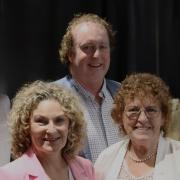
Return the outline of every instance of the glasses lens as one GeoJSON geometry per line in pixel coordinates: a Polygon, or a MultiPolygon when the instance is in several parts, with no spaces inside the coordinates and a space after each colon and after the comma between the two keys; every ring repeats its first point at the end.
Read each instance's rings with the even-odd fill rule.
{"type": "Polygon", "coordinates": [[[138,107],[130,107],[126,109],[125,112],[126,114],[129,119],[133,119],[134,120],[138,118],[140,112],[140,108],[138,107]]]}
{"type": "Polygon", "coordinates": [[[157,117],[157,116],[159,113],[159,109],[155,107],[147,107],[146,109],[145,107],[145,112],[147,117],[149,118],[153,118],[157,117]]]}
{"type": "Polygon", "coordinates": [[[136,107],[130,107],[125,110],[125,113],[128,118],[134,120],[138,119],[139,116],[142,111],[145,113],[146,117],[151,119],[157,117],[157,116],[159,113],[159,109],[156,107],[148,107],[141,109],[143,108],[138,107],[134,106],[136,107]]]}

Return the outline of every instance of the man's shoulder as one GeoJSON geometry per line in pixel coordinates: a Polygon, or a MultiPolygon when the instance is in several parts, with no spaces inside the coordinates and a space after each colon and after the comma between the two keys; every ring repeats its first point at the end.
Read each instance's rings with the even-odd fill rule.
{"type": "Polygon", "coordinates": [[[121,83],[117,81],[109,79],[106,79],[106,82],[110,85],[118,86],[119,87],[121,83]]]}
{"type": "Polygon", "coordinates": [[[121,83],[113,80],[107,79],[106,80],[107,87],[113,97],[115,95],[119,89],[121,84],[119,84],[121,83]]]}
{"type": "Polygon", "coordinates": [[[64,83],[68,82],[68,80],[67,76],[64,76],[64,77],[53,82],[54,83],[59,85],[63,85],[64,83]]]}
{"type": "Polygon", "coordinates": [[[53,82],[54,83],[58,85],[63,86],[67,88],[70,88],[71,90],[72,86],[69,76],[68,78],[68,76],[64,76],[64,77],[53,82]]]}

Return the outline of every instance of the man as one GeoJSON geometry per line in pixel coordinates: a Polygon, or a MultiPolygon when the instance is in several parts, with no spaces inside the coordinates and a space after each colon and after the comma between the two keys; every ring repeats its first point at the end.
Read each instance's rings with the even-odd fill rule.
{"type": "Polygon", "coordinates": [[[115,143],[119,140],[118,127],[112,122],[111,115],[111,110],[113,102],[113,96],[119,87],[119,83],[114,81],[105,79],[105,76],[109,68],[110,62],[110,53],[112,46],[113,42],[114,34],[111,27],[105,20],[94,14],[83,14],[81,15],[76,15],[70,22],[65,34],[62,39],[60,51],[61,62],[68,65],[69,70],[70,74],[67,76],[55,82],[60,85],[63,85],[71,89],[79,96],[81,101],[84,108],[85,118],[87,121],[87,139],[85,148],[83,152],[85,157],[95,162],[100,152],[111,144],[115,143]]]}

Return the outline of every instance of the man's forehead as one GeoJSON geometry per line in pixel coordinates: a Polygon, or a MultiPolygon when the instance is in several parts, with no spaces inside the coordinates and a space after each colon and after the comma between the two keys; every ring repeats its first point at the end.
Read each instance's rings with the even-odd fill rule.
{"type": "Polygon", "coordinates": [[[73,27],[71,30],[71,31],[73,34],[77,32],[78,31],[87,31],[88,30],[89,32],[89,29],[97,28],[101,29],[105,28],[104,29],[106,28],[101,24],[97,22],[87,21],[89,22],[82,22],[75,25],[73,27]]]}

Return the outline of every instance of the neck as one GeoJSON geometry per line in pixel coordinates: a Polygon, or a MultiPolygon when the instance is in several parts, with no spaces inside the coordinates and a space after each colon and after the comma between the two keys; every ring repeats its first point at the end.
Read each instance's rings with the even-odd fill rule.
{"type": "Polygon", "coordinates": [[[55,167],[62,168],[67,166],[67,165],[64,159],[60,153],[51,155],[45,154],[36,154],[38,159],[43,167],[45,168],[43,169],[49,169],[51,167],[55,167]]]}
{"type": "Polygon", "coordinates": [[[130,143],[129,145],[128,152],[129,159],[130,159],[137,163],[142,163],[152,159],[156,154],[157,150],[157,144],[152,146],[152,145],[148,147],[144,146],[134,146],[134,145],[130,143]]]}
{"type": "Polygon", "coordinates": [[[84,79],[74,76],[72,76],[73,78],[74,79],[85,89],[89,92],[95,96],[97,96],[101,89],[103,84],[103,80],[105,79],[98,80],[94,80],[96,79],[93,80],[89,79],[88,78],[84,80],[84,79]]]}

